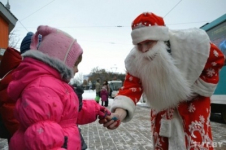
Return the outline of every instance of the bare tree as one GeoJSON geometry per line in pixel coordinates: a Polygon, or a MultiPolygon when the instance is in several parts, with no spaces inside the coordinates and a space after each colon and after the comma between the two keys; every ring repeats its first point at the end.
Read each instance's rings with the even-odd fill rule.
{"type": "Polygon", "coordinates": [[[14,29],[11,33],[10,31],[9,38],[9,45],[8,43],[9,47],[11,47],[17,49],[19,49],[20,44],[19,46],[19,40],[20,40],[18,35],[17,35],[15,30],[14,29]]]}
{"type": "Polygon", "coordinates": [[[119,73],[108,72],[104,69],[99,69],[98,67],[94,67],[96,68],[93,68],[90,74],[89,79],[91,81],[94,83],[98,77],[99,80],[100,78],[100,81],[101,85],[103,81],[108,80],[106,81],[116,80],[120,80],[124,82],[125,76],[125,74],[119,73]]]}
{"type": "Polygon", "coordinates": [[[81,73],[77,73],[74,78],[71,79],[70,82],[71,85],[75,84],[78,85],[82,85],[83,83],[83,74],[81,73]]]}

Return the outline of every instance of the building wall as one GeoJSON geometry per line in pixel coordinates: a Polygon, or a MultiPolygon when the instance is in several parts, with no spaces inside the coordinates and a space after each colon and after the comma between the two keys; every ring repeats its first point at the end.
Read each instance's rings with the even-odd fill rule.
{"type": "Polygon", "coordinates": [[[8,46],[9,34],[8,36],[9,31],[9,27],[7,22],[0,16],[0,48],[2,49],[6,49],[8,46]]]}

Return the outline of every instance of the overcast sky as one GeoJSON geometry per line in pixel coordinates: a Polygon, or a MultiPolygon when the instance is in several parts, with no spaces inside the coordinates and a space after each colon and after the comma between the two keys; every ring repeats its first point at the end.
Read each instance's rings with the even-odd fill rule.
{"type": "MultiPolygon", "coordinates": [[[[170,29],[182,29],[196,27],[200,27],[205,24],[212,21],[226,13],[226,0],[9,0],[10,8],[11,12],[17,17],[18,21],[13,31],[17,36],[20,43],[28,31],[35,32],[39,25],[47,25],[58,28],[68,33],[78,40],[78,42],[84,50],[83,59],[79,67],[79,73],[88,74],[95,67],[109,71],[125,73],[124,60],[127,55],[133,46],[130,34],[132,30],[130,26],[133,20],[142,12],[152,12],[160,16],[164,17],[165,23],[170,29]]],[[[0,0],[5,5],[8,0],[0,0]]]]}

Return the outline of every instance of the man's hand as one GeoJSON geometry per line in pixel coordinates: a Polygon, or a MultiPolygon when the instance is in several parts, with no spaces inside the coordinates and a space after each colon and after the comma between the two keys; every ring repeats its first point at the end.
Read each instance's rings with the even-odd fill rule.
{"type": "Polygon", "coordinates": [[[116,111],[109,116],[107,116],[104,118],[99,120],[100,125],[101,124],[103,124],[104,127],[108,127],[107,128],[112,130],[117,128],[126,116],[127,114],[125,110],[120,108],[117,108],[116,111]]]}

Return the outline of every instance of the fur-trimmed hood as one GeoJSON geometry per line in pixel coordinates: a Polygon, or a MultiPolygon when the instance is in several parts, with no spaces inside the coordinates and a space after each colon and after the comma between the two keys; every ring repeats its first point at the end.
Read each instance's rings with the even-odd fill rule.
{"type": "Polygon", "coordinates": [[[58,79],[60,81],[68,83],[70,79],[71,79],[73,74],[71,69],[70,69],[59,60],[51,58],[47,55],[37,50],[29,50],[23,54],[23,60],[20,64],[15,70],[13,74],[13,79],[10,83],[10,85],[8,89],[8,93],[10,91],[13,93],[9,93],[11,98],[16,101],[20,96],[24,89],[31,83],[37,79],[45,76],[49,76],[49,77],[58,79]]]}
{"type": "Polygon", "coordinates": [[[68,67],[61,61],[57,59],[49,57],[49,56],[37,50],[30,50],[28,51],[22,55],[24,58],[29,57],[39,60],[43,62],[57,70],[60,74],[63,80],[67,82],[69,82],[72,77],[73,77],[73,73],[72,69],[71,69],[68,67]]]}

